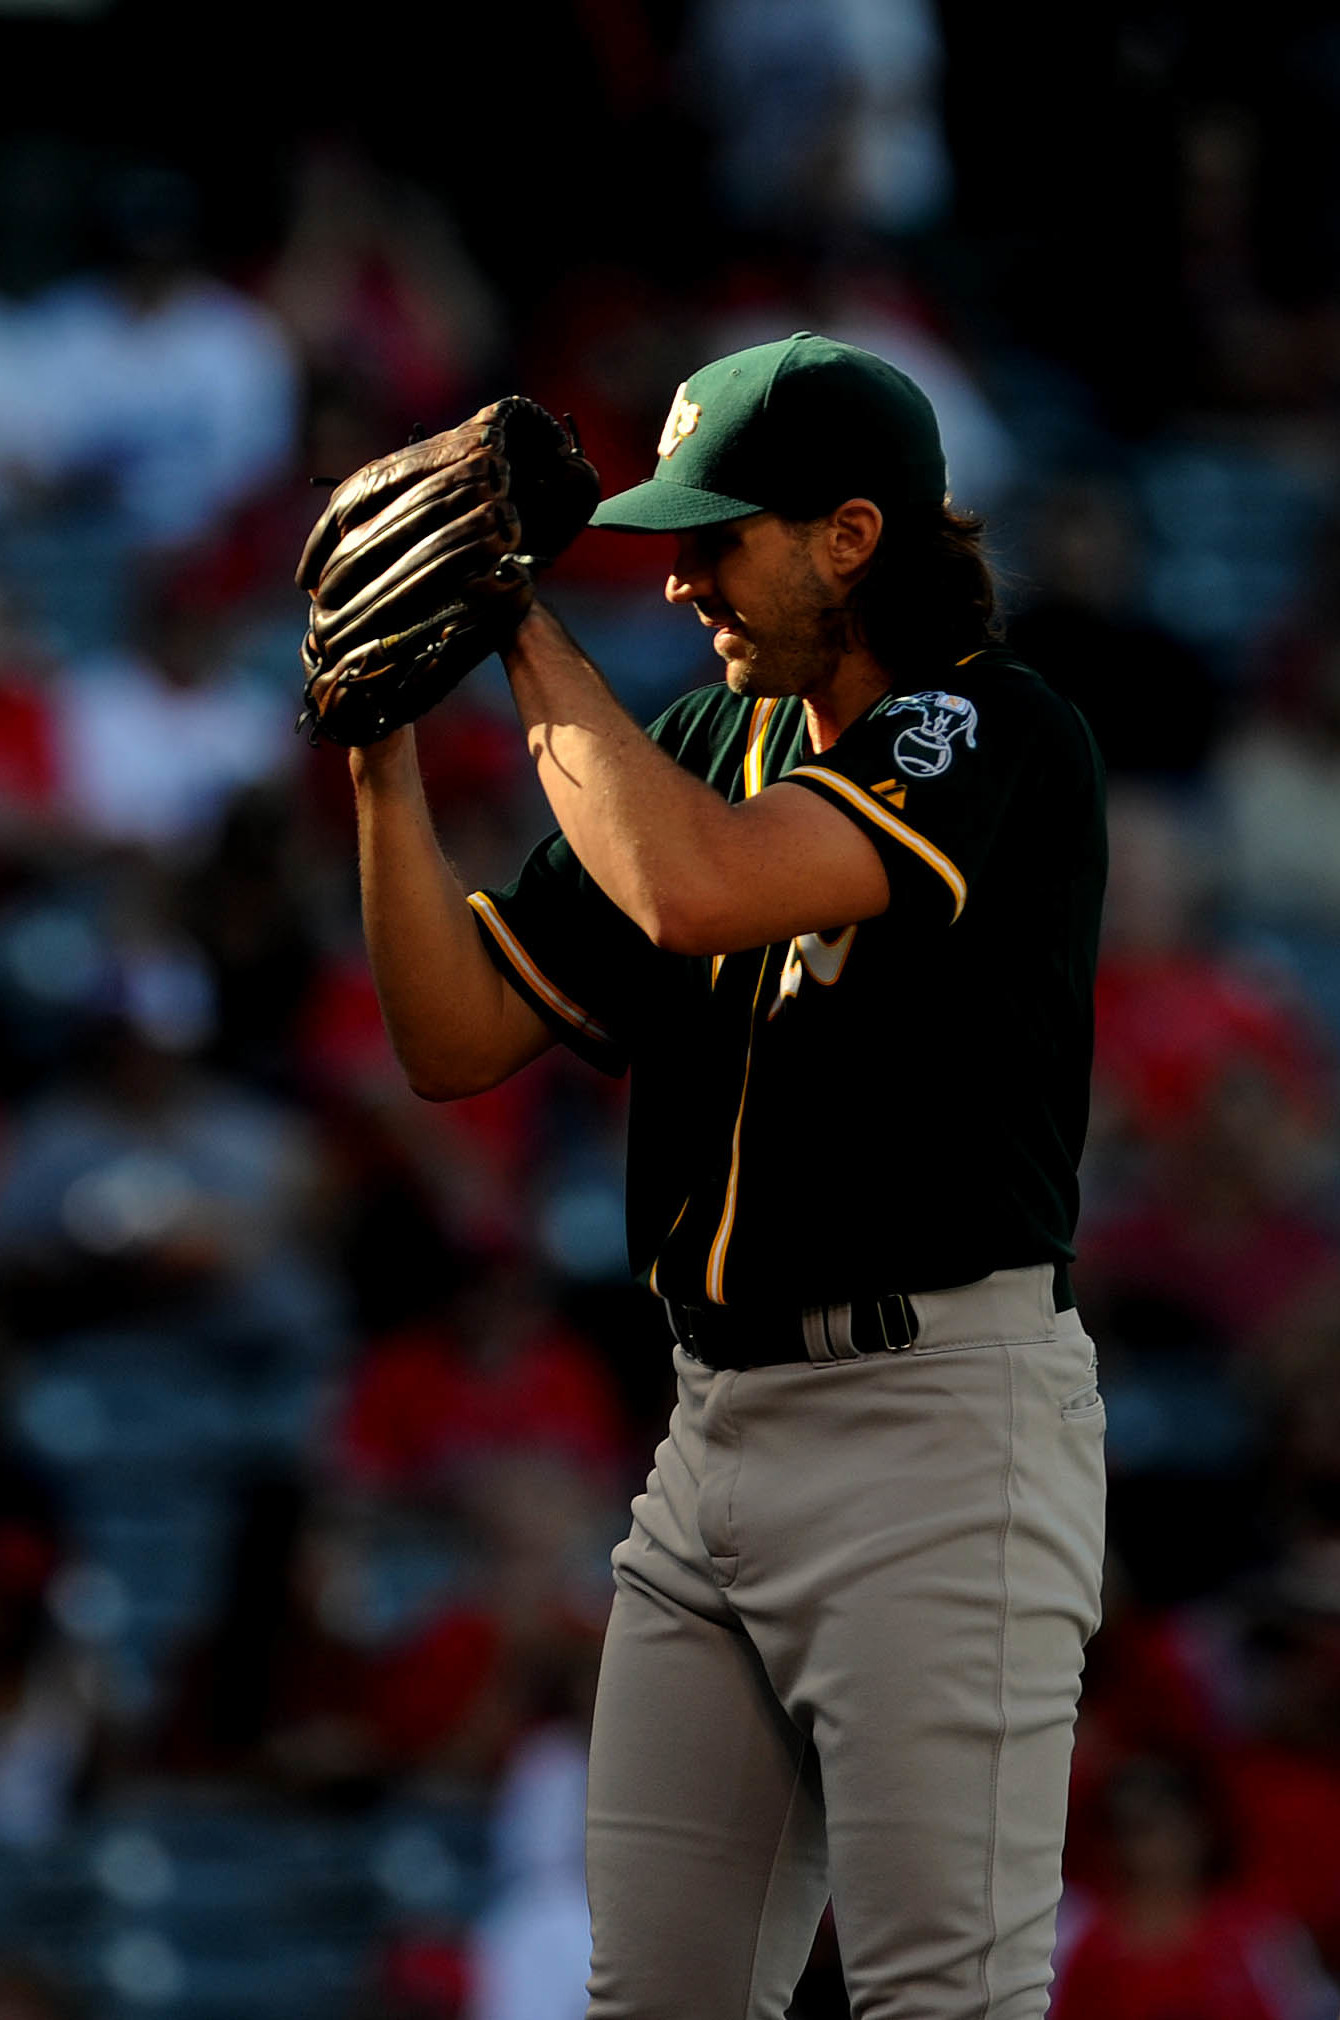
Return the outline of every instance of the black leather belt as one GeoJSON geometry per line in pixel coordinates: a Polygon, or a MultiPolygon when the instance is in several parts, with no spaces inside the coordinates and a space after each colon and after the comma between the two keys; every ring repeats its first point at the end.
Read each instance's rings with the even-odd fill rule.
{"type": "Polygon", "coordinates": [[[675,1338],[692,1355],[716,1371],[737,1370],[791,1362],[825,1363],[859,1359],[869,1354],[904,1351],[913,1344],[918,1324],[909,1298],[899,1292],[844,1303],[804,1308],[690,1306],[666,1299],[666,1309],[675,1338]]]}

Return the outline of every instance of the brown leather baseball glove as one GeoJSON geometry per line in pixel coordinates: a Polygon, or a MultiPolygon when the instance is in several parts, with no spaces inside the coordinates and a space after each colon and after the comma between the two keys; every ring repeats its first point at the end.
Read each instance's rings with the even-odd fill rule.
{"type": "Polygon", "coordinates": [[[531,603],[531,574],[561,553],[585,526],[599,499],[599,476],[583,456],[570,419],[566,426],[531,400],[513,395],[484,407],[466,423],[374,460],[337,487],[306,543],[295,580],[311,597],[310,623],[301,648],[306,706],[297,726],[343,746],[370,744],[425,713],[490,653],[505,646],[531,603]]]}

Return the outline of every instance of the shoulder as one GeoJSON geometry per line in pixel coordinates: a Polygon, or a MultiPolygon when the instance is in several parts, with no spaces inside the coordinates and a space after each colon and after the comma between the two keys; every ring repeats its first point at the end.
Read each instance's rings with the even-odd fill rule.
{"type": "Polygon", "coordinates": [[[1002,646],[990,646],[939,672],[924,668],[915,686],[892,685],[860,721],[882,734],[893,733],[911,750],[920,734],[938,744],[959,738],[969,748],[977,748],[985,732],[993,743],[1053,739],[1078,745],[1089,741],[1087,727],[1072,703],[1048,685],[1036,670],[1002,646]]]}
{"type": "Polygon", "coordinates": [[[947,671],[943,686],[926,685],[911,693],[891,690],[871,712],[871,720],[896,730],[914,768],[919,735],[932,746],[929,755],[947,739],[961,739],[968,747],[982,747],[987,757],[1027,755],[1043,768],[1058,761],[1072,776],[1077,769],[1101,783],[1101,762],[1089,727],[1073,703],[1048,684],[1036,670],[1005,646],[988,646],[947,671]]]}
{"type": "Polygon", "coordinates": [[[1059,721],[1076,718],[1077,711],[1035,668],[1003,645],[992,645],[981,649],[909,691],[893,685],[871,713],[891,714],[909,709],[912,703],[933,701],[943,707],[956,701],[979,714],[986,708],[1001,721],[1015,720],[1030,726],[1049,719],[1059,721]]]}
{"type": "Polygon", "coordinates": [[[1097,747],[1088,722],[1074,701],[1052,684],[1027,661],[1006,646],[992,647],[979,656],[984,663],[980,677],[987,684],[997,683],[1002,697],[1019,712],[1020,719],[1037,734],[1050,737],[1073,751],[1088,750],[1097,763],[1097,747]]]}

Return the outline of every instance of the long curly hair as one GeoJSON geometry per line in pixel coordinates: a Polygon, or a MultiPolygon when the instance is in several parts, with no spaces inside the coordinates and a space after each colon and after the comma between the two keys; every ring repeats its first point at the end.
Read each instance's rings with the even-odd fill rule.
{"type": "Polygon", "coordinates": [[[984,523],[974,515],[956,513],[946,505],[925,513],[886,522],[870,566],[849,597],[845,613],[857,636],[882,665],[901,674],[912,666],[944,667],[1003,637],[1003,624],[997,609],[997,588],[983,548],[984,523]]]}

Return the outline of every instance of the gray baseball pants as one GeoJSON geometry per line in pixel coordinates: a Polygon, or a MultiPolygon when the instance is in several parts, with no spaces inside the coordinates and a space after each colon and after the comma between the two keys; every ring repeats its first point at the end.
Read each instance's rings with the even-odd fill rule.
{"type": "Polygon", "coordinates": [[[782,2020],[830,1892],[855,2020],[1038,2020],[1047,2007],[1073,1724],[1084,1644],[1099,1620],[1104,1484],[1096,1356],[1075,1312],[1055,1313],[1050,1268],[1027,1268],[913,1299],[920,1330],[910,1351],[718,1374],[677,1348],[679,1399],[627,1539],[615,1552],[616,1590],[594,1718],[588,1801],[588,1874],[593,1926],[590,2020],[782,2020]]]}

